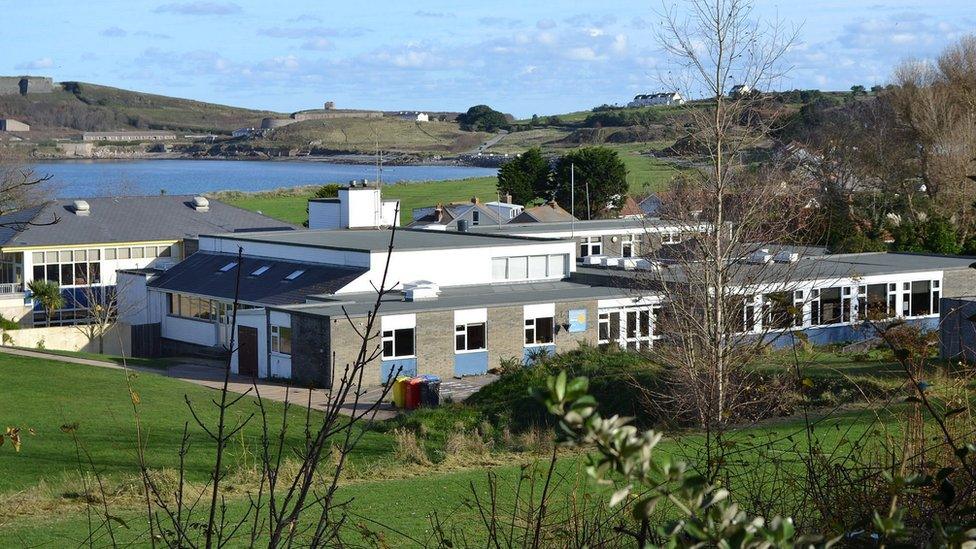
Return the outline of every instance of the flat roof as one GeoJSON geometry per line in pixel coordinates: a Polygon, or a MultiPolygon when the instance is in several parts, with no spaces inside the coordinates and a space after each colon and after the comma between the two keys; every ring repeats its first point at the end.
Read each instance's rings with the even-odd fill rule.
{"type": "Polygon", "coordinates": [[[596,220],[568,222],[510,223],[499,225],[480,224],[469,228],[470,232],[494,234],[519,234],[581,231],[625,229],[636,229],[652,227],[659,227],[678,226],[678,224],[662,220],[658,218],[624,218],[620,219],[600,219],[596,220]]]}
{"type": "MultiPolygon", "coordinates": [[[[388,250],[391,237],[391,229],[338,229],[314,229],[314,230],[278,231],[267,231],[243,233],[202,235],[212,237],[295,246],[367,252],[388,250]]],[[[469,232],[441,231],[397,227],[394,239],[394,251],[450,249],[481,247],[515,246],[530,243],[552,242],[552,239],[543,239],[511,235],[501,235],[479,234],[469,232]]]]}
{"type": "MultiPolygon", "coordinates": [[[[594,286],[568,281],[547,282],[478,285],[444,288],[436,299],[413,301],[404,301],[402,292],[392,292],[386,295],[380,306],[380,313],[389,314],[444,310],[457,310],[486,307],[513,306],[527,304],[630,297],[639,298],[646,294],[632,289],[603,286],[594,286]]],[[[321,299],[321,303],[311,303],[281,307],[275,309],[317,316],[362,316],[371,311],[375,303],[376,295],[375,291],[331,296],[310,296],[311,300],[321,299]]]]}

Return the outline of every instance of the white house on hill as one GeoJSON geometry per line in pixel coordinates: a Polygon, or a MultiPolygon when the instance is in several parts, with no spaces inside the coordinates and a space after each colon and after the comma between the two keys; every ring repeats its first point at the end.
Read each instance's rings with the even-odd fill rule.
{"type": "Polygon", "coordinates": [[[661,92],[661,93],[637,95],[627,106],[632,108],[637,107],[641,107],[663,105],[680,105],[686,103],[684,98],[679,92],[661,92]]]}

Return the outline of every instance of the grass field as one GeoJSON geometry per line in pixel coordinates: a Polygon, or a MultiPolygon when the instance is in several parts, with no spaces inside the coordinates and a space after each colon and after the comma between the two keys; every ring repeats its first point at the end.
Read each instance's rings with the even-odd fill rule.
{"type": "Polygon", "coordinates": [[[457,123],[436,121],[421,123],[392,117],[374,118],[348,118],[302,121],[278,129],[265,141],[273,145],[286,144],[290,146],[305,147],[311,146],[324,149],[356,152],[374,154],[378,148],[384,151],[436,154],[460,153],[473,149],[491,135],[487,133],[462,131],[457,123]]]}
{"type": "MultiPolygon", "coordinates": [[[[36,435],[26,437],[21,452],[16,453],[8,446],[0,447],[0,528],[6,533],[3,545],[60,546],[84,542],[89,528],[79,492],[78,446],[60,426],[75,423],[83,457],[87,453],[113,491],[111,512],[121,520],[116,525],[117,540],[128,541],[145,534],[136,486],[135,431],[133,414],[123,371],[0,354],[0,423],[35,429],[36,435]]],[[[443,460],[424,465],[397,459],[391,429],[370,429],[353,455],[349,475],[339,490],[339,500],[349,500],[350,525],[361,525],[380,532],[390,546],[413,545],[430,539],[434,514],[449,528],[460,528],[477,541],[481,532],[477,510],[470,505],[473,492],[484,498],[489,492],[488,470],[498,475],[506,503],[516,480],[524,473],[523,464],[542,464],[540,453],[514,454],[500,450],[442,452],[443,460]]],[[[206,421],[214,420],[207,404],[214,391],[154,374],[140,374],[132,380],[147,439],[147,454],[153,468],[174,468],[183,425],[190,421],[191,442],[186,460],[189,481],[199,483],[206,477],[213,450],[194,427],[183,399],[185,395],[195,403],[206,421]]],[[[813,435],[827,451],[845,446],[853,439],[876,431],[897,432],[900,417],[851,411],[815,421],[813,435]]],[[[850,375],[880,377],[897,386],[901,374],[881,355],[856,360],[828,351],[806,357],[812,363],[807,375],[837,379],[850,375]]],[[[763,448],[739,459],[762,463],[762,452],[789,452],[804,443],[803,424],[795,418],[742,428],[728,440],[753,445],[762,440],[763,448]]],[[[579,469],[582,462],[578,454],[566,454],[559,460],[556,492],[563,495],[576,488],[593,493],[579,469]]],[[[246,470],[253,463],[257,425],[250,425],[227,451],[232,470],[246,470]]],[[[694,457],[702,437],[691,431],[666,439],[658,449],[661,456],[694,457]]],[[[229,482],[239,487],[240,497],[227,500],[231,515],[243,512],[248,484],[231,474],[229,482]]],[[[416,416],[433,430],[440,428],[429,419],[449,425],[453,411],[443,408],[446,413],[416,416]]],[[[769,368],[785,367],[788,356],[771,356],[769,368]]],[[[253,406],[247,397],[233,419],[240,420],[253,406]]],[[[280,419],[281,407],[271,404],[271,421],[280,419]]],[[[97,545],[106,543],[105,531],[99,531],[97,545]]],[[[293,428],[290,441],[294,442],[299,429],[293,428]]],[[[436,435],[427,433],[425,440],[433,441],[436,435]]],[[[350,526],[350,535],[356,538],[355,526],[350,526]]]]}
{"type": "MultiPolygon", "coordinates": [[[[398,183],[384,186],[382,195],[386,198],[397,198],[401,200],[401,224],[410,223],[413,209],[433,205],[439,202],[443,203],[468,201],[473,197],[477,197],[482,201],[497,201],[496,177],[481,177],[468,179],[409,183],[398,183]]],[[[312,196],[311,192],[297,194],[273,192],[265,193],[232,193],[220,195],[219,198],[237,206],[254,211],[260,211],[266,215],[296,224],[303,224],[307,219],[307,201],[312,196]]]]}

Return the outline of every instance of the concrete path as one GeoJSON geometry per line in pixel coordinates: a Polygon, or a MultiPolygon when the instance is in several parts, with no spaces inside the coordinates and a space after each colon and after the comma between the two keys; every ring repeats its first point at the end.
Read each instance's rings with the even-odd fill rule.
{"type": "MultiPolygon", "coordinates": [[[[292,404],[323,410],[329,406],[329,390],[300,388],[273,381],[256,379],[231,374],[227,390],[240,394],[247,394],[281,402],[287,401],[292,404]]],[[[170,377],[218,390],[222,387],[224,376],[223,366],[218,361],[192,360],[173,365],[166,369],[130,366],[130,370],[170,377]]],[[[494,374],[442,380],[441,397],[443,402],[452,401],[459,403],[484,386],[498,378],[494,374]]],[[[115,369],[122,369],[121,365],[112,362],[67,356],[16,348],[0,347],[0,353],[115,369]]],[[[367,389],[356,407],[350,402],[341,407],[340,412],[348,415],[365,411],[383,395],[380,388],[367,389]]],[[[392,418],[402,412],[387,402],[382,402],[377,407],[375,420],[383,420],[392,418]]]]}

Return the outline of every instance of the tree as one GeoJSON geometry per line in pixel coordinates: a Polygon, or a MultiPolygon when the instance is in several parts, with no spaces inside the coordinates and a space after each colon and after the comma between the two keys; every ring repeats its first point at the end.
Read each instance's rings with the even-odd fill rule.
{"type": "Polygon", "coordinates": [[[493,109],[486,105],[477,105],[468,109],[466,113],[457,116],[457,122],[461,125],[462,129],[469,131],[480,131],[493,132],[508,126],[509,122],[506,116],[502,113],[493,109]]]}
{"type": "Polygon", "coordinates": [[[543,156],[539,147],[533,147],[515,158],[503,164],[499,170],[497,188],[501,195],[510,194],[515,203],[526,205],[538,198],[548,198],[550,171],[549,163],[543,156]]]}
{"type": "Polygon", "coordinates": [[[607,210],[617,210],[622,204],[628,190],[626,167],[615,150],[604,147],[586,147],[571,152],[559,158],[553,175],[552,186],[553,198],[568,209],[573,209],[577,217],[583,219],[594,219],[607,210]],[[575,190],[571,189],[571,180],[575,180],[575,190]],[[571,198],[575,196],[575,205],[571,198]]]}
{"type": "Polygon", "coordinates": [[[854,85],[850,88],[852,96],[866,95],[866,91],[865,86],[861,85],[854,85]]]}
{"type": "Polygon", "coordinates": [[[47,319],[47,325],[50,326],[54,313],[65,305],[65,299],[57,282],[41,279],[35,279],[28,284],[28,288],[31,292],[34,300],[40,303],[45,312],[47,319]]]}

